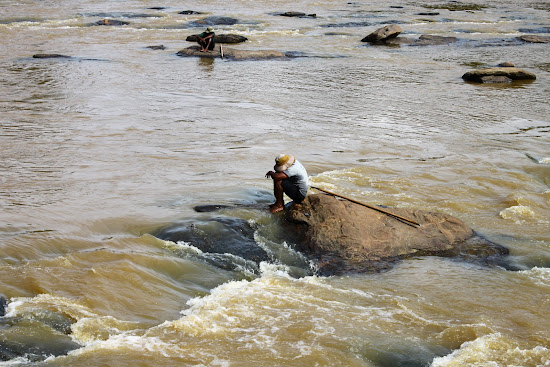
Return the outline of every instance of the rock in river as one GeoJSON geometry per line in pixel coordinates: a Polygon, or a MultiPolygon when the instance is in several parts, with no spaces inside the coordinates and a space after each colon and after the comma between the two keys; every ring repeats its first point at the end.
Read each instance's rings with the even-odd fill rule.
{"type": "Polygon", "coordinates": [[[334,197],[322,194],[311,194],[300,204],[295,204],[285,215],[284,224],[294,236],[292,240],[296,243],[297,249],[317,259],[320,274],[329,275],[350,272],[379,271],[388,268],[392,262],[406,257],[431,255],[446,256],[462,256],[487,262],[499,259],[501,255],[508,253],[508,249],[478,237],[472,229],[458,219],[446,214],[399,208],[383,209],[393,213],[420,223],[420,227],[411,226],[380,212],[352,202],[339,200],[334,197]]]}
{"type": "Polygon", "coordinates": [[[397,37],[402,31],[401,26],[394,24],[390,25],[378,29],[367,36],[360,41],[363,42],[368,42],[373,43],[380,42],[384,42],[390,39],[397,37]]]}
{"type": "Polygon", "coordinates": [[[101,20],[91,24],[92,26],[96,25],[111,26],[121,26],[128,25],[131,23],[130,22],[112,19],[104,19],[102,20],[101,20]]]}
{"type": "MultiPolygon", "coordinates": [[[[240,50],[224,47],[223,52],[224,58],[235,60],[254,60],[277,59],[288,58],[285,54],[279,51],[271,50],[240,50]]],[[[220,58],[222,53],[219,45],[216,45],[215,49],[211,51],[200,52],[200,46],[192,46],[184,49],[177,52],[177,55],[183,57],[191,57],[214,58],[220,58]]]]}
{"type": "Polygon", "coordinates": [[[487,80],[492,80],[493,78],[488,77],[505,77],[513,81],[518,80],[535,80],[536,76],[533,74],[518,68],[514,67],[495,67],[493,68],[480,69],[467,72],[462,77],[464,80],[472,82],[483,83],[487,80]]]}

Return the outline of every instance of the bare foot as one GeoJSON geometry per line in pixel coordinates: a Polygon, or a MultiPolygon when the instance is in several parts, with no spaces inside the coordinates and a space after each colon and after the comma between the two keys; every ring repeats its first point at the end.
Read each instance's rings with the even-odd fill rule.
{"type": "Polygon", "coordinates": [[[271,213],[276,213],[281,211],[285,208],[284,207],[282,204],[274,203],[269,206],[270,209],[269,209],[271,213]]]}

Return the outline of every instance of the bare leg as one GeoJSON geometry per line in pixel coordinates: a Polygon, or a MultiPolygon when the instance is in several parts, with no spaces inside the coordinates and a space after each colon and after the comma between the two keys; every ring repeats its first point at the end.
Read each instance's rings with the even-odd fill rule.
{"type": "Polygon", "coordinates": [[[282,180],[273,180],[274,184],[274,189],[275,203],[270,205],[270,212],[275,213],[283,210],[284,208],[283,193],[284,195],[282,184],[282,180]]]}

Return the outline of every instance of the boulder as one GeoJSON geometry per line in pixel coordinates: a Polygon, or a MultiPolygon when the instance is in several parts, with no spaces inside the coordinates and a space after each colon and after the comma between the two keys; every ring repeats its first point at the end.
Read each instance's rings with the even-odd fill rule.
{"type": "MultiPolygon", "coordinates": [[[[271,50],[238,50],[224,47],[223,52],[224,58],[234,60],[254,60],[277,59],[288,58],[285,54],[279,51],[271,50]]],[[[177,52],[177,55],[181,57],[190,57],[213,58],[221,58],[221,52],[220,45],[216,45],[213,51],[200,52],[200,46],[192,46],[181,50],[177,52]]]]}
{"type": "Polygon", "coordinates": [[[393,24],[378,29],[367,36],[360,41],[363,42],[368,42],[373,43],[380,42],[384,42],[387,40],[397,37],[402,31],[401,26],[393,24]]]}
{"type": "Polygon", "coordinates": [[[164,50],[167,48],[163,45],[150,45],[152,46],[147,46],[147,48],[154,50],[164,50]]]}
{"type": "Polygon", "coordinates": [[[535,35],[521,35],[523,36],[516,37],[520,40],[525,42],[534,43],[550,43],[550,37],[547,37],[535,35]]]}
{"type": "MultiPolygon", "coordinates": [[[[241,43],[246,41],[249,40],[245,37],[240,35],[232,34],[221,34],[216,36],[215,41],[217,42],[215,43],[234,44],[241,43]]],[[[197,36],[199,35],[191,35],[186,38],[186,41],[193,42],[197,42],[197,36]]]]}
{"type": "Polygon", "coordinates": [[[412,226],[378,211],[349,201],[345,201],[323,194],[311,194],[300,204],[295,204],[284,215],[284,225],[292,235],[289,239],[296,243],[297,249],[318,260],[319,275],[330,275],[351,272],[377,271],[389,268],[394,261],[408,257],[429,255],[448,256],[463,256],[487,262],[492,259],[508,253],[507,249],[478,237],[472,229],[458,219],[446,214],[399,208],[383,209],[392,213],[420,223],[419,227],[412,226]]]}
{"type": "Polygon", "coordinates": [[[467,72],[462,77],[464,80],[472,82],[483,83],[483,77],[505,77],[514,81],[519,80],[535,80],[536,76],[533,74],[518,68],[514,67],[495,67],[493,68],[480,69],[467,72]]]}

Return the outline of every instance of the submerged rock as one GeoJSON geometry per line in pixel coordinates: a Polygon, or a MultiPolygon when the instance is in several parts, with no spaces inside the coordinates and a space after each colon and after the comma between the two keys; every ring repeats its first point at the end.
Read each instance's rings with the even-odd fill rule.
{"type": "Polygon", "coordinates": [[[361,42],[371,42],[369,43],[383,42],[396,37],[402,32],[400,25],[392,24],[378,29],[362,39],[361,42]]]}
{"type": "MultiPolygon", "coordinates": [[[[269,260],[267,253],[254,241],[254,229],[247,221],[237,218],[218,217],[208,220],[200,220],[172,225],[161,229],[154,234],[155,237],[168,241],[177,242],[183,242],[191,245],[206,253],[223,254],[229,254],[258,263],[269,260]]],[[[216,263],[214,264],[223,268],[227,268],[226,264],[220,264],[216,263]]],[[[211,206],[215,208],[221,208],[221,206],[211,206]]],[[[210,257],[207,261],[212,260],[210,257]]]]}
{"type": "Polygon", "coordinates": [[[0,318],[0,360],[6,361],[20,357],[23,357],[32,362],[37,362],[42,361],[52,356],[64,355],[73,350],[82,347],[78,343],[74,342],[69,335],[71,331],[71,326],[76,320],[69,316],[61,313],[40,309],[42,310],[36,310],[32,313],[14,317],[5,317],[0,318]]]}
{"type": "Polygon", "coordinates": [[[104,19],[102,20],[101,20],[91,24],[93,27],[93,25],[112,26],[121,26],[128,25],[131,23],[130,22],[112,19],[104,19]]]}
{"type": "Polygon", "coordinates": [[[287,11],[289,12],[274,13],[273,15],[279,16],[292,17],[298,17],[302,18],[306,17],[315,18],[316,16],[316,14],[308,14],[301,12],[291,11],[287,11]]]}
{"type": "MultiPolygon", "coordinates": [[[[216,36],[215,41],[217,42],[215,43],[234,44],[241,43],[246,41],[249,40],[245,37],[240,35],[232,34],[221,34],[216,36]]],[[[191,42],[197,42],[198,38],[197,39],[198,35],[191,35],[186,38],[186,41],[191,42]]]]}
{"type": "Polygon", "coordinates": [[[441,45],[453,43],[458,41],[459,40],[455,37],[447,37],[431,35],[421,35],[418,40],[418,41],[413,44],[416,45],[441,45]]]}
{"type": "Polygon", "coordinates": [[[178,12],[178,14],[187,15],[192,15],[205,14],[205,13],[197,11],[189,10],[183,10],[185,11],[178,12]]]}
{"type": "Polygon", "coordinates": [[[311,194],[300,204],[295,204],[284,216],[284,224],[289,230],[298,250],[303,252],[317,259],[320,274],[325,275],[339,274],[350,272],[378,271],[390,267],[394,261],[412,256],[436,255],[441,256],[462,256],[486,262],[493,258],[508,253],[508,249],[477,237],[471,228],[458,219],[445,214],[415,210],[392,208],[386,210],[420,223],[420,227],[411,226],[375,210],[347,201],[342,201],[331,196],[320,194],[311,194]]]}
{"type": "Polygon", "coordinates": [[[6,314],[5,313],[8,303],[7,299],[4,295],[0,294],[0,317],[2,317],[6,314]]]}
{"type": "Polygon", "coordinates": [[[487,80],[492,80],[485,77],[505,77],[513,81],[520,80],[535,80],[536,76],[533,74],[518,68],[514,67],[495,67],[491,68],[481,69],[470,71],[464,74],[462,78],[467,81],[480,83],[484,83],[484,77],[486,81],[487,80]]]}
{"type": "Polygon", "coordinates": [[[217,16],[210,16],[205,18],[191,22],[192,27],[193,26],[202,26],[229,25],[233,25],[239,23],[239,20],[234,18],[229,17],[217,16]]]}
{"type": "MultiPolygon", "coordinates": [[[[279,51],[271,50],[240,50],[223,47],[223,57],[227,59],[236,60],[254,60],[277,59],[288,58],[285,54],[279,51]]],[[[183,57],[221,58],[222,55],[220,45],[216,45],[214,50],[211,51],[201,52],[199,46],[192,46],[177,52],[177,55],[183,57]]]]}
{"type": "Polygon", "coordinates": [[[163,45],[150,45],[152,46],[147,46],[147,48],[154,50],[164,50],[167,48],[163,45]]]}

